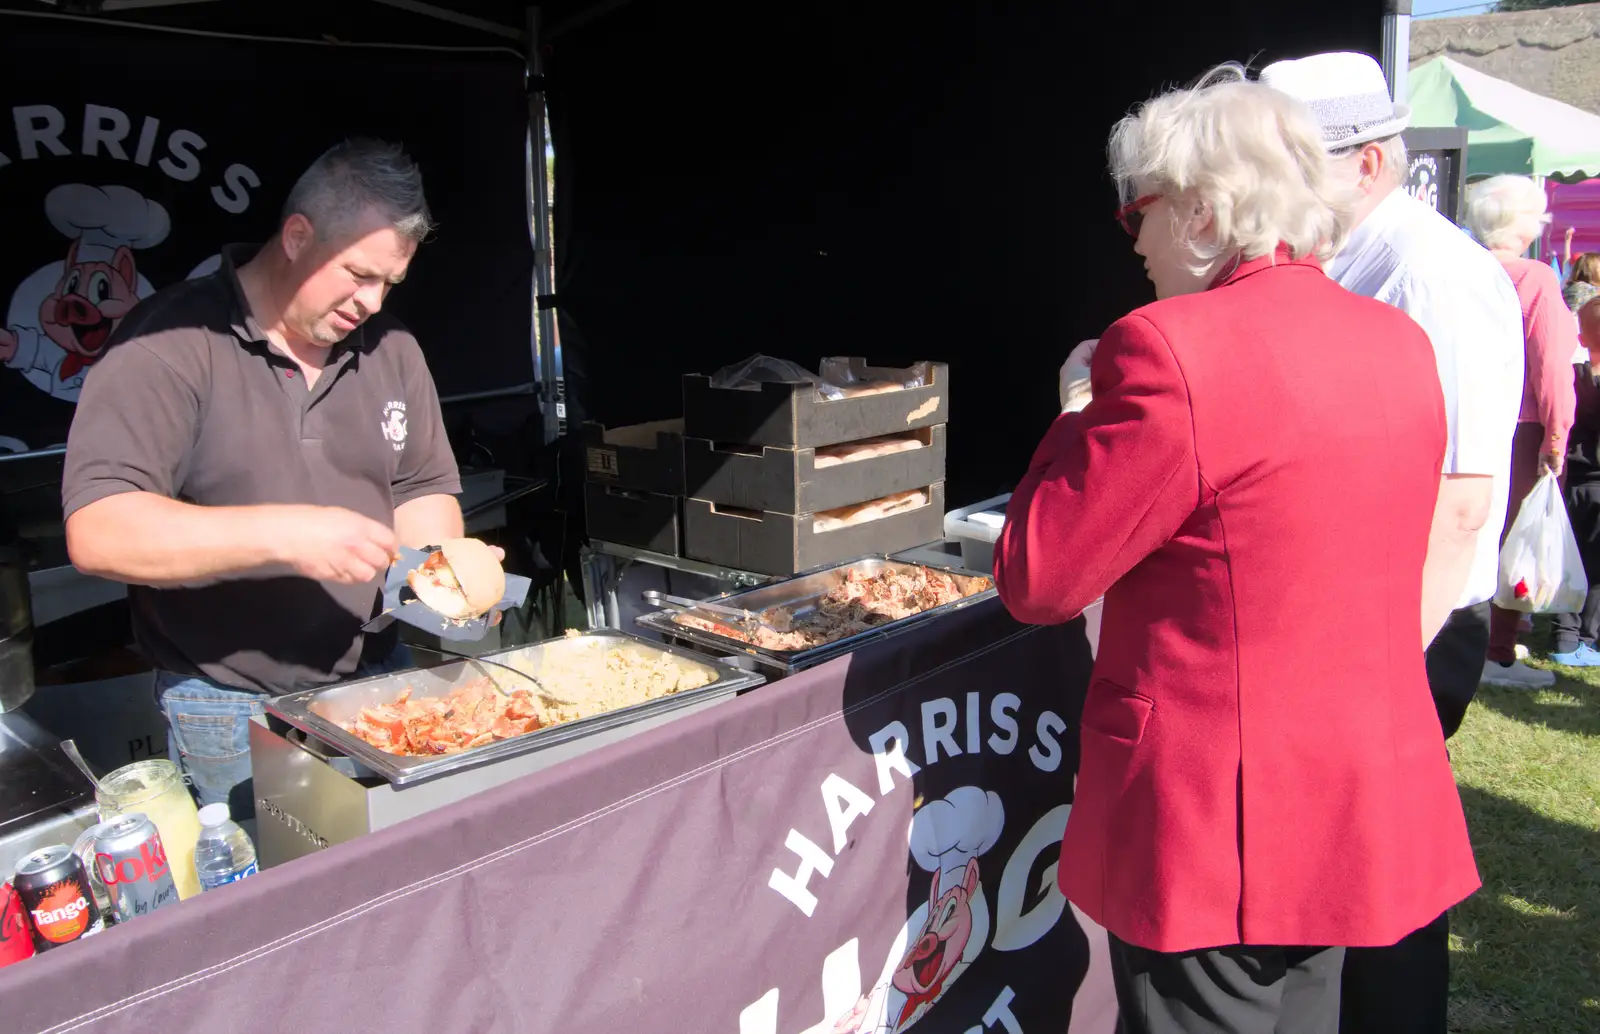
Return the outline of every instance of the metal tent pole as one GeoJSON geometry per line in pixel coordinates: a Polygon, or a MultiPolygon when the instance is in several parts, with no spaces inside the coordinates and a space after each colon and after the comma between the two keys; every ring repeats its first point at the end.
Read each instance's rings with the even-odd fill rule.
{"type": "Polygon", "coordinates": [[[532,5],[526,10],[529,116],[529,215],[535,253],[533,314],[537,329],[532,349],[544,418],[544,437],[547,444],[566,432],[565,384],[562,372],[556,328],[551,240],[551,213],[545,156],[548,142],[544,85],[544,64],[541,50],[542,28],[541,8],[532,5]]]}
{"type": "Polygon", "coordinates": [[[1397,101],[1404,101],[1409,62],[1409,37],[1412,9],[1412,0],[1385,0],[1382,33],[1382,51],[1380,61],[1390,88],[1391,98],[1397,101]]]}

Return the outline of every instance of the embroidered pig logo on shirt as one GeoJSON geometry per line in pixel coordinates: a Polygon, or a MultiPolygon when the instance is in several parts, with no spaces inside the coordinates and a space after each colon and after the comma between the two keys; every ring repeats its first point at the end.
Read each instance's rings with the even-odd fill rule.
{"type": "Polygon", "coordinates": [[[393,446],[394,451],[399,452],[403,451],[407,437],[406,404],[402,401],[390,401],[384,406],[381,427],[382,434],[393,446]]]}

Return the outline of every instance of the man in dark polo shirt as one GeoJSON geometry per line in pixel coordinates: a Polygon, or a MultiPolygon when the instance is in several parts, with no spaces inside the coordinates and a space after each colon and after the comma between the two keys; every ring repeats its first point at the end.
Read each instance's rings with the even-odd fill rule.
{"type": "Polygon", "coordinates": [[[431,227],[419,170],[399,148],[370,140],[334,146],[307,170],[290,193],[278,233],[261,247],[227,247],[218,273],[160,290],[129,313],[83,389],[68,441],[63,493],[68,548],[73,564],[86,573],[127,583],[135,637],[156,668],[155,692],[169,723],[170,756],[191,776],[201,802],[228,801],[236,818],[252,815],[247,725],[265,696],[318,686],[383,668],[396,637],[364,636],[360,627],[379,610],[381,581],[398,544],[418,546],[462,534],[459,474],[442,423],[436,391],[416,339],[380,308],[431,227]]]}

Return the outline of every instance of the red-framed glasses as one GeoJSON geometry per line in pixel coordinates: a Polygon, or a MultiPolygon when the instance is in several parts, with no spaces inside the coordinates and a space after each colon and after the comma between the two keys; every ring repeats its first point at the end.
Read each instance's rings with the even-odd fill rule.
{"type": "Polygon", "coordinates": [[[1161,198],[1160,194],[1150,194],[1139,198],[1134,201],[1119,208],[1116,214],[1117,221],[1130,236],[1137,239],[1141,228],[1145,209],[1161,198]]]}

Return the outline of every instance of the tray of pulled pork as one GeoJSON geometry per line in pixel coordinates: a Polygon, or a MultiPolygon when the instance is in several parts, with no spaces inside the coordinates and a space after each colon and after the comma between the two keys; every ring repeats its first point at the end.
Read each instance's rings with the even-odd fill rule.
{"type": "Polygon", "coordinates": [[[992,577],[960,569],[931,567],[878,556],[865,557],[753,588],[700,601],[713,607],[665,609],[638,617],[639,625],[660,634],[724,653],[749,656],[761,666],[790,674],[853,650],[868,642],[996,595],[992,577]]]}
{"type": "Polygon", "coordinates": [[[598,629],[532,645],[484,654],[482,661],[466,659],[277,697],[264,704],[269,713],[358,763],[358,775],[375,775],[401,786],[547,747],[670,711],[709,703],[763,683],[764,677],[711,661],[706,656],[611,629],[598,629]]]}

